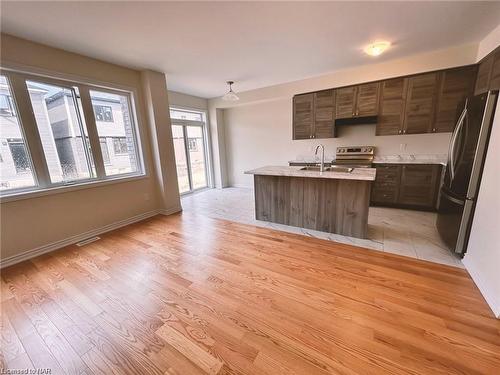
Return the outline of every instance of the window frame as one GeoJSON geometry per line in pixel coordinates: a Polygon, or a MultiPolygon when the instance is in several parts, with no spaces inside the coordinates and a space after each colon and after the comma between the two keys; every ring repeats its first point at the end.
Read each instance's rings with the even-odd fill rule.
{"type": "Polygon", "coordinates": [[[0,192],[0,203],[18,199],[22,199],[80,188],[92,187],[97,184],[103,184],[121,182],[148,177],[144,162],[144,156],[135,98],[137,90],[118,87],[111,88],[93,83],[86,83],[79,79],[56,78],[54,74],[49,75],[23,71],[17,69],[1,66],[0,72],[9,81],[12,98],[16,107],[16,113],[33,169],[32,169],[35,185],[30,187],[4,190],[0,192]],[[30,97],[27,86],[27,81],[32,81],[54,85],[70,89],[75,92],[76,112],[87,128],[87,134],[91,152],[90,156],[93,161],[96,173],[89,178],[53,183],[51,182],[47,164],[31,103],[30,97]],[[126,96],[131,118],[136,157],[138,164],[136,172],[126,173],[106,176],[94,112],[90,96],[90,90],[94,90],[119,95],[126,96]]]}

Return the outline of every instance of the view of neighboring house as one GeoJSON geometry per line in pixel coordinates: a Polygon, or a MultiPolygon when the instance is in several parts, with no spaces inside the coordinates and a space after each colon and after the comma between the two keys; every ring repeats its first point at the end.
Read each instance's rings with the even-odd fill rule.
{"type": "MultiPolygon", "coordinates": [[[[92,160],[88,137],[82,138],[82,132],[86,133],[85,124],[80,121],[75,110],[75,100],[73,92],[69,89],[43,84],[28,82],[28,87],[38,130],[46,158],[47,165],[52,182],[59,182],[90,178],[95,175],[95,168],[87,160],[92,160]],[[86,153],[91,156],[86,158],[86,153]]],[[[92,91],[92,102],[106,176],[136,171],[135,148],[133,139],[130,135],[132,124],[129,118],[126,98],[114,94],[92,91]]],[[[13,98],[10,92],[6,78],[2,77],[0,83],[0,118],[2,129],[0,141],[0,170],[2,175],[9,178],[3,179],[1,189],[8,189],[32,186],[34,182],[30,158],[24,144],[13,98]]]]}

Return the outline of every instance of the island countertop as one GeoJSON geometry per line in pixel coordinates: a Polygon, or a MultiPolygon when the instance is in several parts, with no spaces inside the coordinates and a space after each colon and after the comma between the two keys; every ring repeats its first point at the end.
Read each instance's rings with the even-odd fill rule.
{"type": "Polygon", "coordinates": [[[376,176],[376,168],[355,168],[350,172],[323,171],[325,172],[306,170],[301,170],[302,167],[298,166],[266,166],[259,168],[243,172],[246,174],[260,175],[277,176],[299,177],[314,178],[336,179],[368,181],[374,181],[376,176]]]}

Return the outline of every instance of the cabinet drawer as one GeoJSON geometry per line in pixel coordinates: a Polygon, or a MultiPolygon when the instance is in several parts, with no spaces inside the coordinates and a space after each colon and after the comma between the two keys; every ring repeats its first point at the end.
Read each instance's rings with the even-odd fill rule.
{"type": "Polygon", "coordinates": [[[390,190],[386,190],[374,189],[372,192],[372,197],[371,199],[372,203],[381,204],[395,204],[397,201],[397,189],[390,190]]]}

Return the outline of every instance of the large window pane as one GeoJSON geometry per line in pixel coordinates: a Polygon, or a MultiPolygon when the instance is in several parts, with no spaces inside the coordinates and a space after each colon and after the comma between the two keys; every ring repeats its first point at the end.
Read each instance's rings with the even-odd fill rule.
{"type": "Polygon", "coordinates": [[[192,189],[202,188],[207,186],[207,182],[204,145],[203,130],[201,126],[186,126],[187,136],[187,140],[192,181],[192,189]]]}
{"type": "Polygon", "coordinates": [[[184,140],[184,135],[183,126],[173,125],[172,128],[173,141],[175,154],[177,174],[178,180],[179,192],[184,193],[190,191],[189,175],[185,145],[184,140]]]}
{"type": "Polygon", "coordinates": [[[32,81],[26,81],[39,133],[52,183],[65,182],[84,179],[92,178],[91,156],[86,128],[75,106],[76,99],[74,91],[68,88],[32,81]]]}
{"type": "Polygon", "coordinates": [[[91,90],[90,93],[99,137],[109,139],[108,155],[102,155],[105,160],[105,172],[107,176],[136,172],[140,171],[139,161],[137,155],[134,126],[127,96],[91,90]]]}
{"type": "Polygon", "coordinates": [[[0,190],[16,189],[30,187],[35,185],[30,156],[24,140],[24,136],[15,107],[15,103],[12,97],[9,82],[5,76],[0,76],[0,178],[0,190]]]}

